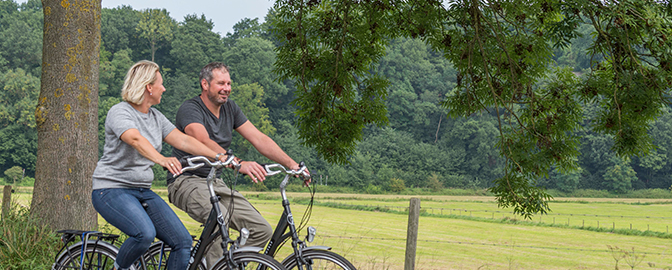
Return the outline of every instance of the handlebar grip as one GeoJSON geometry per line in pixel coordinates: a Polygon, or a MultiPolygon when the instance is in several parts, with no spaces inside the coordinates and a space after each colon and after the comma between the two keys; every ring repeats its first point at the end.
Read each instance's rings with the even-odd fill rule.
{"type": "Polygon", "coordinates": [[[188,161],[188,156],[184,156],[180,158],[179,161],[182,167],[186,167],[189,166],[188,161]]]}

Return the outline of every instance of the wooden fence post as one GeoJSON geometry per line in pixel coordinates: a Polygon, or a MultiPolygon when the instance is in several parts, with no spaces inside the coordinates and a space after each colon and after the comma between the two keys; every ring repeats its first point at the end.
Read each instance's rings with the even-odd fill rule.
{"type": "Polygon", "coordinates": [[[12,186],[8,185],[5,185],[3,190],[2,207],[2,216],[3,220],[4,218],[9,212],[10,211],[11,195],[12,186]]]}
{"type": "Polygon", "coordinates": [[[404,270],[414,270],[417,245],[418,230],[419,224],[420,202],[420,198],[411,198],[409,208],[409,215],[407,233],[405,260],[404,270]]]}

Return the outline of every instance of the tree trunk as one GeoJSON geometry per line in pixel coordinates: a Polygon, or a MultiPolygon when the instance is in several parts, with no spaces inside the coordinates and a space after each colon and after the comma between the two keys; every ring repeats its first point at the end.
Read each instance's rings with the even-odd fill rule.
{"type": "Polygon", "coordinates": [[[101,0],[42,0],[44,15],[43,56],[40,96],[35,113],[38,136],[38,145],[34,192],[31,205],[31,213],[53,229],[79,229],[88,230],[97,227],[97,215],[91,203],[92,175],[98,159],[97,139],[98,117],[99,48],[100,44],[101,0]]]}

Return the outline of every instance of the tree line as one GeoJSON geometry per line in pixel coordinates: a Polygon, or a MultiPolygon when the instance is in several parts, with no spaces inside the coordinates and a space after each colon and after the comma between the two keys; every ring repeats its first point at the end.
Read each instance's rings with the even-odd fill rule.
{"type": "MultiPolygon", "coordinates": [[[[454,95],[462,76],[442,53],[433,49],[419,38],[397,37],[388,42],[386,52],[372,68],[388,80],[384,105],[387,109],[385,125],[365,125],[361,139],[347,159],[347,164],[336,164],[328,162],[300,140],[297,127],[297,80],[279,77],[272,69],[277,59],[277,49],[282,43],[272,34],[273,27],[256,19],[243,19],[234,26],[233,32],[223,36],[213,31],[213,22],[203,15],[188,15],[178,21],[165,9],[134,10],[130,5],[102,9],[98,109],[98,152],[102,152],[105,116],[110,107],[121,101],[120,90],[127,69],[138,60],[147,59],[157,62],[161,67],[167,91],[157,108],[173,121],[180,104],[185,100],[199,94],[198,73],[201,67],[212,61],[221,61],[230,66],[234,84],[232,97],[241,107],[252,123],[275,140],[293,159],[305,161],[316,175],[329,175],[329,185],[348,186],[365,192],[397,191],[406,187],[439,188],[489,188],[504,173],[505,161],[498,149],[500,132],[497,118],[502,115],[494,110],[475,113],[466,118],[448,117],[449,111],[442,104],[446,96],[454,95]]],[[[11,0],[1,0],[0,5],[0,136],[0,171],[5,173],[5,182],[16,181],[17,169],[25,169],[25,175],[34,178],[37,148],[35,109],[38,103],[42,58],[43,13],[40,1],[32,0],[19,4],[11,0]]],[[[536,185],[570,192],[576,189],[599,189],[622,193],[634,189],[657,188],[669,189],[672,184],[672,152],[672,139],[668,135],[672,125],[668,109],[652,125],[648,132],[656,146],[648,155],[624,157],[614,156],[612,135],[593,132],[591,122],[583,122],[573,136],[579,138],[577,170],[568,172],[552,169],[545,178],[537,179],[536,185]]],[[[586,51],[593,41],[591,35],[595,28],[584,22],[577,30],[582,34],[571,40],[570,46],[555,49],[553,60],[548,65],[571,70],[576,77],[583,76],[591,66],[591,60],[586,51]]],[[[264,158],[239,136],[233,139],[232,149],[241,158],[265,162],[264,158]]],[[[598,114],[598,105],[577,101],[586,114],[598,114]]],[[[157,185],[165,181],[165,172],[157,167],[155,171],[157,185]]],[[[271,21],[277,12],[271,8],[264,21],[271,21]]],[[[166,144],[162,153],[169,156],[171,149],[166,144]]],[[[275,187],[274,179],[268,179],[267,186],[275,187]]]]}

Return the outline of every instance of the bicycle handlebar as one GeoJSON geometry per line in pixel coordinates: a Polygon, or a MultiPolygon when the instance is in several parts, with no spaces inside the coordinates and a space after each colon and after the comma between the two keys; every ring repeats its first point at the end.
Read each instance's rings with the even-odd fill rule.
{"type": "Polygon", "coordinates": [[[276,164],[263,164],[263,166],[269,176],[281,173],[288,175],[299,175],[303,177],[304,179],[308,179],[312,177],[311,176],[308,171],[306,166],[305,166],[304,162],[300,162],[298,170],[293,170],[287,169],[283,166],[280,164],[274,163],[276,164]]]}
{"type": "Polygon", "coordinates": [[[197,169],[207,164],[208,165],[216,169],[219,169],[228,165],[232,165],[237,168],[241,165],[234,160],[234,156],[230,150],[225,154],[229,157],[223,162],[219,160],[213,161],[204,156],[197,156],[186,158],[182,158],[180,161],[182,165],[181,173],[188,171],[197,169]]]}

